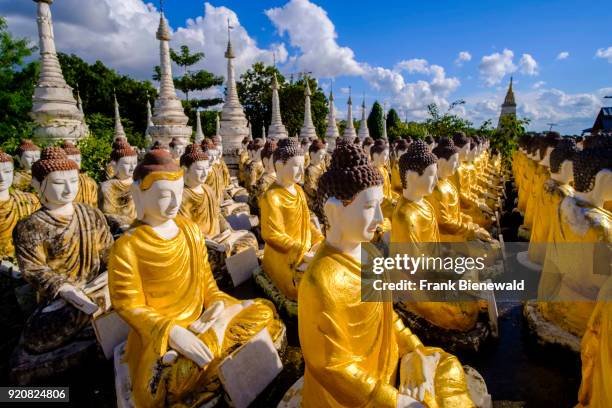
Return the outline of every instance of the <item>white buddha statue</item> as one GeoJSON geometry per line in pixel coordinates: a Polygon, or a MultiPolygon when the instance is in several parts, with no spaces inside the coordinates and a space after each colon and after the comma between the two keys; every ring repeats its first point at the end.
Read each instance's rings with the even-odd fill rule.
{"type": "Polygon", "coordinates": [[[32,177],[31,172],[31,168],[34,162],[40,159],[40,148],[30,140],[23,139],[15,152],[16,159],[19,165],[19,169],[14,171],[13,182],[13,187],[21,191],[34,192],[34,189],[31,185],[31,181],[32,177]]]}

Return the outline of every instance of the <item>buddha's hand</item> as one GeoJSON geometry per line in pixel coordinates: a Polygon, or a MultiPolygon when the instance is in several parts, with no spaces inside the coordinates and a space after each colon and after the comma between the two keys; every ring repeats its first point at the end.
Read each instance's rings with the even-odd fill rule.
{"type": "Polygon", "coordinates": [[[206,331],[222,313],[224,309],[224,303],[221,301],[216,301],[207,308],[197,320],[189,325],[189,330],[196,334],[200,334],[206,331]]]}
{"type": "Polygon", "coordinates": [[[396,407],[399,408],[425,408],[425,405],[424,405],[410,396],[403,394],[398,394],[396,407]]]}
{"type": "Polygon", "coordinates": [[[482,227],[478,227],[474,232],[476,239],[487,242],[490,242],[492,239],[490,233],[482,227]]]}
{"type": "Polygon", "coordinates": [[[424,401],[427,392],[431,398],[435,397],[435,374],[440,358],[440,352],[429,352],[421,346],[414,351],[406,355],[402,359],[400,369],[400,376],[401,382],[399,392],[409,396],[420,401],[424,401]]]}
{"type": "Polygon", "coordinates": [[[488,214],[492,214],[493,212],[489,207],[488,205],[482,202],[478,203],[478,208],[482,211],[488,214]]]}
{"type": "Polygon", "coordinates": [[[83,312],[88,315],[93,315],[98,309],[98,305],[91,300],[85,293],[73,285],[68,283],[63,283],[60,287],[58,291],[59,296],[79,310],[83,312]]]}
{"type": "Polygon", "coordinates": [[[212,361],[214,357],[212,353],[209,349],[197,336],[187,329],[177,325],[176,325],[171,328],[169,339],[169,346],[185,357],[197,364],[201,369],[212,361]]]}

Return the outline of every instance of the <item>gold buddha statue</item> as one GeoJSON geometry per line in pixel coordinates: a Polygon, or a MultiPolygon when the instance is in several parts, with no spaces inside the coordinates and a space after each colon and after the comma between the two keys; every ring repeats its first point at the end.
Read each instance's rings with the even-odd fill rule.
{"type": "Polygon", "coordinates": [[[411,141],[411,138],[409,142],[408,139],[400,139],[395,142],[394,153],[391,159],[390,164],[391,172],[390,177],[392,189],[399,197],[402,193],[403,189],[401,179],[399,168],[399,159],[406,151],[411,141]]]}
{"type": "Polygon", "coordinates": [[[545,319],[572,334],[581,338],[585,331],[587,323],[595,306],[594,302],[603,284],[608,277],[610,246],[612,242],[612,214],[603,208],[604,203],[612,198],[612,137],[597,136],[597,141],[575,155],[573,162],[574,196],[565,196],[556,212],[557,220],[552,222],[548,242],[539,291],[543,299],[549,302],[539,302],[539,310],[545,319]]]}
{"type": "Polygon", "coordinates": [[[40,206],[39,200],[34,194],[11,189],[14,173],[13,158],[0,149],[0,260],[14,261],[14,250],[12,234],[17,222],[37,210],[40,206]]]}
{"type": "MultiPolygon", "coordinates": [[[[114,235],[127,230],[136,217],[136,213],[132,195],[130,188],[133,182],[133,173],[137,163],[137,153],[127,142],[119,141],[111,153],[111,163],[113,163],[114,175],[112,179],[102,182],[100,186],[99,197],[99,206],[106,217],[114,235]]],[[[152,148],[152,150],[164,150],[157,148],[152,148]]]]}
{"type": "MultiPolygon", "coordinates": [[[[382,175],[372,166],[361,147],[351,144],[340,144],[335,149],[330,167],[320,178],[321,194],[328,231],[326,239],[309,265],[300,284],[298,306],[298,330],[305,363],[305,369],[301,404],[303,408],[357,407],[375,407],[404,408],[414,406],[441,407],[474,407],[467,386],[462,366],[455,357],[438,348],[426,347],[403,323],[394,312],[391,297],[381,292],[373,293],[368,301],[362,301],[361,254],[363,250],[372,251],[361,247],[362,242],[370,241],[383,218],[380,205],[384,199],[382,175]],[[399,384],[396,378],[399,370],[399,384]]],[[[372,257],[381,255],[370,253],[372,257]]]]}
{"type": "MultiPolygon", "coordinates": [[[[79,177],[79,187],[75,202],[87,204],[94,207],[98,207],[98,186],[94,179],[93,179],[84,172],[80,170],[79,177]]],[[[81,154],[80,149],[70,142],[63,142],[61,146],[70,160],[75,161],[81,170],[81,154]]]]}
{"type": "Polygon", "coordinates": [[[36,290],[39,305],[24,327],[21,343],[28,353],[39,354],[55,350],[69,343],[90,324],[92,315],[100,308],[104,310],[110,307],[104,300],[103,290],[106,285],[104,272],[113,239],[103,215],[98,209],[85,204],[74,202],[79,186],[79,166],[68,158],[60,147],[47,147],[32,167],[32,183],[39,195],[42,208],[17,223],[13,234],[17,260],[24,279],[36,290]]]}
{"type": "Polygon", "coordinates": [[[184,172],[184,187],[179,214],[184,217],[189,219],[197,224],[205,238],[214,242],[215,247],[209,257],[212,269],[216,273],[220,273],[223,257],[217,256],[217,253],[221,253],[225,256],[231,256],[251,247],[257,252],[259,248],[256,237],[248,231],[239,230],[234,231],[221,213],[219,204],[214,193],[208,185],[204,184],[207,174],[210,170],[210,162],[209,157],[198,144],[192,144],[187,146],[185,151],[179,160],[184,172]]]}
{"type": "Polygon", "coordinates": [[[278,141],[277,149],[273,152],[273,160],[276,171],[276,181],[268,189],[259,200],[261,215],[261,234],[265,243],[263,259],[263,270],[280,292],[289,300],[297,300],[299,280],[302,274],[298,269],[303,261],[306,254],[318,243],[323,239],[321,233],[312,223],[305,195],[298,183],[303,174],[303,159],[304,155],[297,140],[290,138],[285,138],[278,141]]]}
{"type": "Polygon", "coordinates": [[[170,142],[168,146],[169,146],[170,152],[174,160],[178,163],[186,148],[186,144],[183,140],[182,138],[173,137],[170,142]]]}
{"type": "Polygon", "coordinates": [[[249,145],[249,153],[250,159],[245,166],[245,187],[250,194],[251,194],[258,180],[264,172],[264,169],[261,157],[261,153],[264,147],[264,141],[259,138],[255,138],[249,145]]]}
{"type": "Polygon", "coordinates": [[[399,197],[399,195],[392,190],[390,175],[388,169],[387,169],[389,157],[389,151],[387,143],[384,139],[377,139],[374,144],[370,148],[370,155],[373,166],[376,167],[383,177],[384,182],[383,185],[383,191],[385,198],[381,206],[386,222],[390,227],[390,221],[399,197]]]}
{"type": "Polygon", "coordinates": [[[15,152],[16,158],[20,168],[14,171],[13,180],[13,187],[18,190],[28,192],[34,192],[34,189],[31,184],[32,175],[31,172],[31,168],[34,162],[40,159],[40,148],[28,139],[24,139],[20,143],[15,152]]]}
{"type": "Polygon", "coordinates": [[[273,306],[261,299],[240,301],[219,290],[210,270],[204,237],[195,223],[177,214],[180,207],[184,183],[181,170],[168,152],[161,150],[154,150],[147,153],[134,172],[133,192],[139,220],[130,231],[116,241],[109,258],[109,283],[110,295],[114,308],[130,327],[123,361],[127,363],[132,386],[131,390],[135,405],[139,407],[155,407],[174,406],[197,407],[211,400],[220,390],[217,367],[227,355],[263,329],[267,329],[272,339],[277,341],[284,331],[273,306]]]}
{"type": "Polygon", "coordinates": [[[249,159],[248,147],[250,140],[248,137],[242,140],[239,154],[238,167],[238,180],[241,185],[245,185],[245,167],[249,159]]]}
{"type": "Polygon", "coordinates": [[[273,154],[277,147],[277,143],[276,140],[267,140],[261,152],[261,159],[264,169],[263,173],[256,182],[249,195],[249,205],[252,214],[258,215],[260,214],[259,201],[262,196],[275,181],[276,179],[276,172],[273,161],[273,154]]]}
{"type": "MultiPolygon", "coordinates": [[[[309,138],[302,138],[300,141],[300,145],[303,152],[305,153],[304,158],[304,169],[307,169],[310,165],[310,158],[311,158],[309,153],[312,142],[309,138]]],[[[305,171],[303,175],[303,180],[299,183],[303,184],[305,180],[305,171]]]]}
{"type": "Polygon", "coordinates": [[[325,170],[325,162],[324,158],[326,155],[326,151],[325,144],[319,139],[317,139],[309,145],[308,151],[309,163],[305,170],[304,179],[304,192],[305,192],[309,208],[313,211],[317,197],[318,181],[320,176],[325,170]]]}

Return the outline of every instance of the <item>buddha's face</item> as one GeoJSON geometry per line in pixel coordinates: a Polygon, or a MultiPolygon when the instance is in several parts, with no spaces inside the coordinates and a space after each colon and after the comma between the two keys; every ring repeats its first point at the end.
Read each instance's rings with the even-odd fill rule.
{"type": "Polygon", "coordinates": [[[330,224],[331,229],[336,229],[341,231],[342,240],[346,242],[358,243],[359,242],[367,242],[372,239],[378,226],[382,223],[384,219],[381,208],[381,204],[384,198],[382,186],[373,186],[358,193],[348,205],[344,206],[339,200],[332,198],[329,206],[326,204],[326,216],[330,224]]]}
{"type": "Polygon", "coordinates": [[[389,157],[389,154],[388,149],[386,149],[379,153],[374,153],[372,156],[372,161],[375,166],[380,166],[385,165],[389,157]]]}
{"type": "Polygon", "coordinates": [[[24,151],[19,157],[19,163],[22,168],[27,171],[30,171],[32,166],[34,162],[40,159],[40,151],[24,151]]]}
{"type": "Polygon", "coordinates": [[[459,166],[459,154],[455,153],[448,158],[448,160],[444,158],[439,158],[437,163],[438,165],[438,178],[446,178],[453,175],[457,170],[459,166]]]}
{"type": "Polygon", "coordinates": [[[182,199],[184,179],[172,180],[158,180],[154,182],[149,189],[143,191],[137,186],[133,187],[135,202],[136,206],[139,207],[138,215],[139,219],[149,222],[153,222],[160,223],[175,218],[179,210],[182,199]]]}
{"type": "Polygon", "coordinates": [[[197,161],[191,164],[187,170],[184,175],[185,185],[191,188],[195,187],[202,184],[206,181],[207,176],[209,172],[210,164],[209,160],[204,160],[200,161],[197,161]]]}
{"type": "Polygon", "coordinates": [[[41,198],[44,205],[62,206],[73,202],[78,192],[79,184],[78,170],[71,170],[67,171],[55,171],[48,174],[40,185],[36,179],[32,179],[32,184],[39,192],[41,198]]]}
{"type": "Polygon", "coordinates": [[[120,158],[115,165],[115,178],[120,180],[124,180],[132,178],[135,168],[137,164],[137,156],[126,156],[120,158]]]}
{"type": "Polygon", "coordinates": [[[76,154],[78,155],[70,155],[66,156],[69,157],[67,158],[73,161],[81,168],[81,166],[82,158],[80,154],[76,154]]]}
{"type": "Polygon", "coordinates": [[[325,155],[326,154],[325,149],[321,149],[315,152],[311,152],[309,153],[310,157],[310,161],[315,164],[321,163],[325,155]]]}
{"type": "Polygon", "coordinates": [[[13,163],[9,162],[2,162],[0,165],[0,191],[5,191],[9,189],[12,184],[14,171],[13,163]]]}
{"type": "Polygon", "coordinates": [[[569,184],[572,180],[573,182],[573,162],[569,160],[564,160],[560,166],[559,171],[558,173],[563,181],[567,184],[569,184]]]}
{"type": "Polygon", "coordinates": [[[294,156],[289,159],[284,163],[280,160],[274,162],[275,166],[277,178],[281,185],[285,186],[289,186],[293,184],[297,183],[301,181],[303,176],[304,156],[300,155],[298,156],[294,156]]]}
{"type": "Polygon", "coordinates": [[[185,151],[185,149],[186,145],[183,143],[179,141],[180,142],[175,142],[171,148],[171,151],[172,157],[176,159],[181,157],[185,151]]]}
{"type": "Polygon", "coordinates": [[[406,181],[407,189],[409,189],[417,196],[426,196],[432,193],[437,181],[437,164],[435,163],[426,168],[421,175],[414,171],[407,171],[406,176],[406,181]]]}

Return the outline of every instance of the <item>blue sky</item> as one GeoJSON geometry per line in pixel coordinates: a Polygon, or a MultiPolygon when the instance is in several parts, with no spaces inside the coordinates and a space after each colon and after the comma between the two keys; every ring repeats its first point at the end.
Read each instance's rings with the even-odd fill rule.
{"type": "MultiPolygon", "coordinates": [[[[233,35],[239,73],[259,59],[270,63],[274,52],[284,73],[312,71],[326,91],[333,76],[337,110],[345,111],[346,89],[350,84],[359,103],[364,91],[368,105],[376,99],[396,108],[403,117],[420,120],[428,103],[435,102],[444,107],[454,100],[463,99],[467,102],[458,112],[478,125],[486,118],[496,121],[509,79],[513,74],[519,115],[532,118],[532,130],[543,130],[549,122],[559,123],[558,130],[573,134],[591,125],[605,95],[612,95],[612,26],[598,15],[610,7],[602,1],[525,1],[521,2],[477,1],[445,1],[427,2],[405,1],[243,1],[233,0],[209,3],[187,0],[166,0],[164,7],[171,26],[175,31],[172,46],[186,44],[205,52],[207,56],[201,67],[223,75],[226,61],[222,58],[227,17],[236,26],[233,35]]],[[[158,58],[154,32],[158,22],[157,3],[144,3],[140,0],[57,0],[52,6],[58,50],[77,53],[87,60],[100,59],[121,72],[147,79],[158,58]]],[[[36,38],[35,3],[0,0],[0,14],[7,16],[10,29],[20,35],[36,38]]]]}

